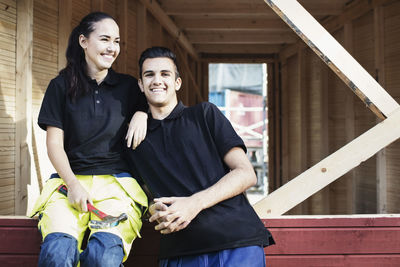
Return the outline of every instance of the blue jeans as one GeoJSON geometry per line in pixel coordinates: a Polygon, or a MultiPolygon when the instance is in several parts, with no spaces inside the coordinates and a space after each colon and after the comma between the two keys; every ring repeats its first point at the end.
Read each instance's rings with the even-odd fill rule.
{"type": "Polygon", "coordinates": [[[95,232],[90,238],[86,249],[79,255],[76,239],[70,235],[62,233],[52,233],[46,236],[41,246],[38,265],[40,267],[44,266],[71,267],[77,266],[79,260],[81,267],[89,266],[92,267],[111,267],[122,266],[122,262],[124,255],[122,240],[114,234],[102,232],[95,232]]]}
{"type": "Polygon", "coordinates": [[[263,248],[260,246],[249,246],[243,247],[223,250],[215,252],[197,255],[189,256],[185,256],[176,258],[168,259],[163,259],[159,261],[159,267],[241,267],[245,266],[258,267],[265,267],[265,256],[263,248]]]}

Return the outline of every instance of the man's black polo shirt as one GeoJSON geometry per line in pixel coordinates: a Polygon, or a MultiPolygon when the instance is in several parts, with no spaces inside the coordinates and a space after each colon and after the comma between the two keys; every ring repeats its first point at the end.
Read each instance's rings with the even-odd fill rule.
{"type": "Polygon", "coordinates": [[[117,73],[110,69],[105,79],[99,86],[95,80],[90,80],[91,92],[72,101],[67,94],[67,86],[64,78],[61,74],[51,81],[46,91],[39,114],[38,123],[41,128],[45,130],[47,126],[54,126],[64,130],[64,147],[72,169],[75,174],[95,175],[116,173],[128,171],[127,165],[122,155],[127,126],[134,112],[138,110],[147,111],[147,103],[137,84],[137,80],[131,76],[117,73]]]}
{"type": "MultiPolygon", "coordinates": [[[[234,147],[240,147],[246,150],[243,142],[224,115],[213,104],[205,102],[192,107],[185,107],[182,103],[178,104],[169,116],[163,120],[157,120],[149,117],[148,130],[146,138],[135,150],[128,150],[129,162],[132,166],[134,175],[143,179],[154,197],[181,196],[189,196],[213,185],[230,170],[223,161],[224,155],[234,147]]],[[[272,238],[252,208],[245,195],[241,194],[202,211],[186,228],[173,234],[162,235],[160,247],[160,258],[170,258],[178,256],[206,253],[219,250],[253,245],[266,246],[273,243],[272,238]]]]}

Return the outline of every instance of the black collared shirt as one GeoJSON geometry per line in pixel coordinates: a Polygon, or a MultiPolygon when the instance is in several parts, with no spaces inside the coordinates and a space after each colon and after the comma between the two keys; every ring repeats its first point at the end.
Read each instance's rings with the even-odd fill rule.
{"type": "Polygon", "coordinates": [[[128,171],[127,164],[122,155],[127,126],[135,111],[147,111],[147,103],[137,84],[137,80],[131,76],[117,73],[110,69],[104,81],[99,86],[95,80],[89,81],[91,92],[72,101],[67,94],[67,86],[64,78],[61,74],[51,81],[46,91],[39,114],[38,123],[41,128],[46,130],[47,126],[54,126],[64,130],[64,148],[67,154],[72,170],[76,174],[93,175],[110,174],[128,171]]]}
{"type": "MultiPolygon", "coordinates": [[[[210,187],[230,171],[223,161],[225,154],[234,147],[240,147],[246,150],[243,141],[236,133],[229,122],[216,106],[207,102],[191,107],[185,107],[182,103],[178,104],[169,116],[163,120],[157,120],[149,117],[147,137],[134,151],[128,150],[128,156],[130,165],[135,176],[141,177],[148,187],[154,197],[175,196],[188,196],[210,187]]],[[[266,246],[272,244],[273,240],[244,195],[240,194],[203,211],[183,230],[172,234],[162,235],[160,247],[160,258],[170,258],[178,256],[206,253],[219,250],[253,245],[266,246]]]]}

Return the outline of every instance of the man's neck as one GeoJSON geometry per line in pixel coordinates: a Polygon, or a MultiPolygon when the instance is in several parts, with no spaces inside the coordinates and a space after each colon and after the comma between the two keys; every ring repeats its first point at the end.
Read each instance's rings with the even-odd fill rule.
{"type": "Polygon", "coordinates": [[[165,106],[155,106],[149,103],[150,111],[152,115],[153,118],[158,120],[162,120],[169,116],[178,103],[177,101],[173,101],[173,102],[165,106]]]}

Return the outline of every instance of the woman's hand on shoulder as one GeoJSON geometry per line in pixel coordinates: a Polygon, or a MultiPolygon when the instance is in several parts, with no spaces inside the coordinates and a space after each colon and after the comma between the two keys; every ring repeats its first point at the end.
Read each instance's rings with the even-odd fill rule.
{"type": "Polygon", "coordinates": [[[130,120],[128,131],[126,137],[127,145],[128,147],[132,147],[132,149],[135,149],[144,139],[146,135],[147,129],[147,120],[148,116],[147,113],[141,111],[137,111],[132,117],[131,122],[130,120]]]}

